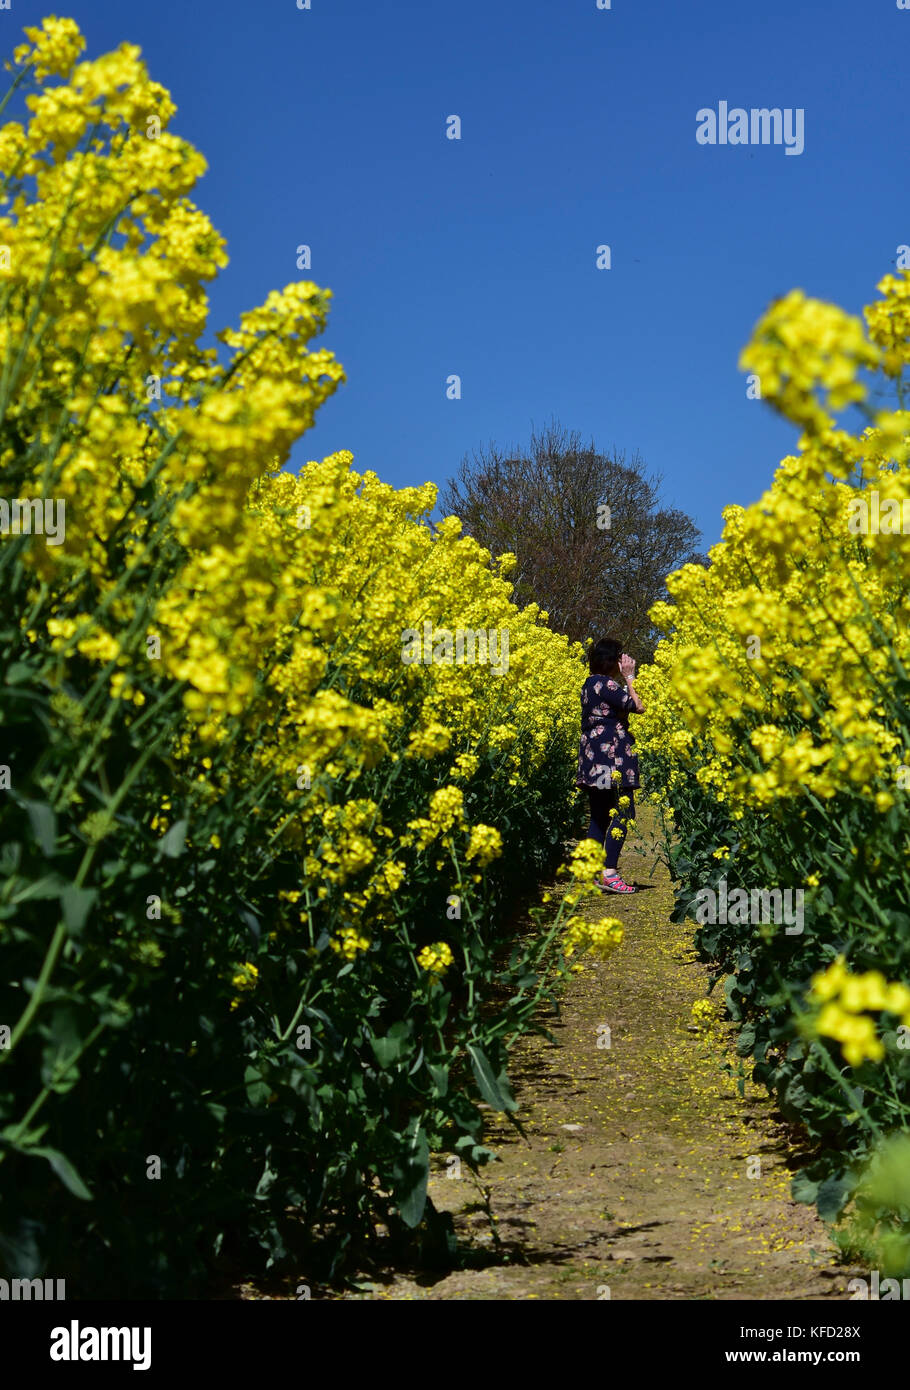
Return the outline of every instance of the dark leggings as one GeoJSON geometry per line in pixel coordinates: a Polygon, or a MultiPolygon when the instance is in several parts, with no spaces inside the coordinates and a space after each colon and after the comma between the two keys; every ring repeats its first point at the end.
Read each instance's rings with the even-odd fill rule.
{"type": "Polygon", "coordinates": [[[628,823],[635,815],[633,791],[626,788],[604,788],[588,787],[591,818],[587,836],[604,845],[606,869],[616,871],[620,851],[626,838],[628,823]],[[628,797],[629,803],[625,808],[619,806],[619,797],[628,797]],[[612,834],[614,830],[621,833],[612,834]]]}

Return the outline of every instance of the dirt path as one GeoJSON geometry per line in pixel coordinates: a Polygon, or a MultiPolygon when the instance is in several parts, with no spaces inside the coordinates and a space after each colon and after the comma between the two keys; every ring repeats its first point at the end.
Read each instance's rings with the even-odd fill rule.
{"type": "Polygon", "coordinates": [[[727,1024],[708,1037],[693,1028],[692,1004],[706,995],[707,971],[694,959],[690,927],[669,924],[672,888],[653,848],[640,839],[625,849],[622,865],[626,878],[652,886],[631,898],[610,897],[586,911],[619,916],[626,925],[624,944],[607,964],[593,963],[575,977],[553,1030],[559,1049],[538,1038],[527,1039],[517,1048],[510,1068],[528,1141],[491,1120],[490,1141],[502,1157],[483,1174],[500,1243],[498,1249],[479,1191],[470,1179],[449,1180],[442,1160],[429,1189],[436,1205],[453,1212],[460,1237],[474,1247],[480,1267],[442,1275],[372,1275],[373,1288],[342,1296],[396,1299],[845,1299],[850,1270],[835,1266],[829,1239],[815,1212],[790,1200],[787,1143],[764,1093],[746,1081],[742,1098],[726,1065],[738,1069],[727,1024]]]}

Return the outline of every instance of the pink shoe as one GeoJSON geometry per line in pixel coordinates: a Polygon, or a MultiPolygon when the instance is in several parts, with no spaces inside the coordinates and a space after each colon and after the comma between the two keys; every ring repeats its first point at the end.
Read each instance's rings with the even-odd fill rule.
{"type": "Polygon", "coordinates": [[[618,893],[632,893],[636,892],[635,886],[627,885],[619,875],[608,875],[605,870],[598,885],[603,891],[618,893]]]}

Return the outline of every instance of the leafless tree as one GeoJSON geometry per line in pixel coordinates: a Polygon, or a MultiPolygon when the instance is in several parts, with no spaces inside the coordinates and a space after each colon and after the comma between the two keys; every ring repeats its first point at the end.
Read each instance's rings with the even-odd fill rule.
{"type": "Polygon", "coordinates": [[[606,454],[554,421],[540,432],[533,431],[529,447],[504,451],[493,443],[464,457],[456,477],[448,482],[440,498],[442,513],[459,515],[466,531],[496,555],[513,551],[519,562],[511,577],[516,601],[523,606],[533,601],[548,612],[551,627],[576,639],[614,636],[639,660],[649,659],[657,637],[647,615],[654,602],[666,596],[665,575],[687,562],[705,563],[696,548],[702,533],[682,510],[661,505],[661,477],[649,474],[637,452],[630,459],[624,451],[606,454]]]}

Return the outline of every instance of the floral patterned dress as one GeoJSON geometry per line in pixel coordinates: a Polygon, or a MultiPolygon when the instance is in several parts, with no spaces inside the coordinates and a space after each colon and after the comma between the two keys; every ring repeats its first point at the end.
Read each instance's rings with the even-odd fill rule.
{"type": "Polygon", "coordinates": [[[601,675],[591,675],[585,681],[581,691],[582,721],[577,786],[589,787],[637,789],[640,785],[638,759],[634,749],[634,738],[628,731],[626,715],[635,709],[631,697],[615,680],[601,675]],[[618,778],[612,775],[614,771],[619,773],[618,778]]]}

